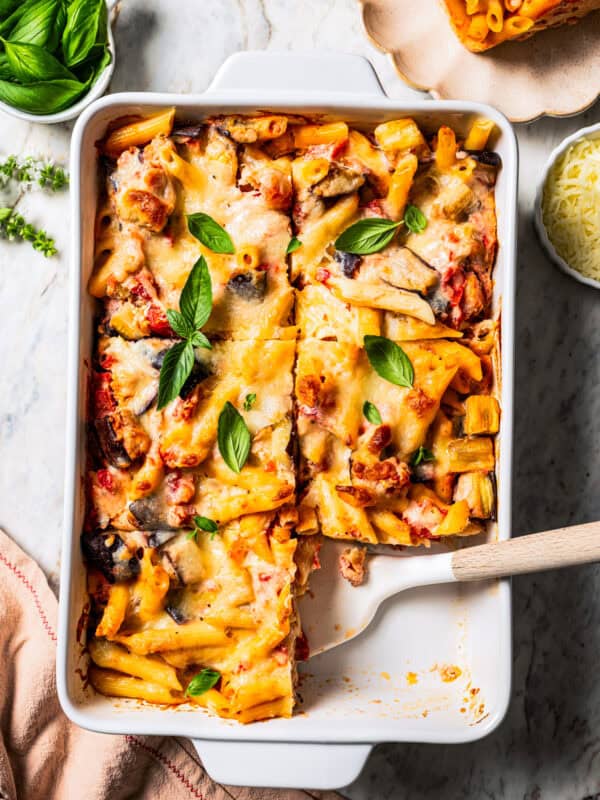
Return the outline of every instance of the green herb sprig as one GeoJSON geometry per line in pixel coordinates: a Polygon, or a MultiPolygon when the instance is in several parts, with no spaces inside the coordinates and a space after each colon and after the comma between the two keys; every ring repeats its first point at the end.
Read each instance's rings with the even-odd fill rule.
{"type": "Polygon", "coordinates": [[[61,190],[69,184],[69,177],[63,168],[50,162],[35,158],[31,156],[21,159],[15,155],[11,155],[4,161],[0,163],[0,184],[5,185],[10,179],[20,183],[29,184],[37,183],[41,188],[47,188],[55,192],[61,190]]]}
{"type": "Polygon", "coordinates": [[[193,368],[195,359],[194,352],[195,347],[211,349],[211,344],[204,334],[199,330],[209,318],[212,308],[212,286],[207,264],[202,255],[194,265],[181,292],[180,301],[180,311],[169,309],[167,315],[169,323],[174,332],[184,340],[172,346],[165,356],[160,371],[157,409],[161,409],[178,396],[193,368]]]}
{"type": "Polygon", "coordinates": [[[54,256],[57,252],[54,240],[43,230],[35,228],[32,224],[26,222],[23,216],[17,213],[10,207],[0,208],[0,235],[10,241],[19,240],[31,242],[33,249],[42,253],[46,257],[54,256]]]}
{"type": "Polygon", "coordinates": [[[213,519],[198,515],[193,517],[194,529],[187,534],[187,539],[194,539],[196,542],[198,535],[202,532],[206,532],[210,534],[211,541],[218,532],[218,525],[213,519]]]}

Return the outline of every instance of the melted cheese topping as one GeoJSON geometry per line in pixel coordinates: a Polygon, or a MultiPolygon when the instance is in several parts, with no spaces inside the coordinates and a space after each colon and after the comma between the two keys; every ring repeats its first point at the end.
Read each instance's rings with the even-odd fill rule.
{"type": "Polygon", "coordinates": [[[553,166],[544,185],[542,203],[543,222],[549,237],[556,251],[570,267],[587,277],[600,281],[600,139],[584,138],[572,144],[553,166]]]}
{"type": "Polygon", "coordinates": [[[372,140],[342,124],[300,126],[298,118],[264,116],[213,119],[189,137],[160,135],[123,153],[112,170],[98,215],[96,261],[89,290],[103,305],[92,385],[86,531],[83,538],[93,599],[90,682],[102,693],[168,704],[192,702],[240,723],[293,713],[296,646],[300,630],[294,599],[305,590],[322,537],[411,546],[447,535],[471,535],[482,529],[470,516],[491,514],[493,443],[486,435],[494,334],[487,319],[496,236],[493,190],[495,170],[463,154],[443,169],[413,120],[400,120],[378,127],[372,140]],[[190,270],[201,254],[207,261],[212,283],[213,309],[203,330],[213,347],[197,349],[192,371],[177,399],[159,411],[156,406],[161,363],[174,342],[165,311],[177,308],[190,270]],[[402,229],[388,247],[358,259],[335,251],[335,239],[355,220],[385,214],[400,221],[407,202],[418,205],[429,223],[419,235],[402,229]],[[413,385],[401,387],[383,378],[371,364],[364,347],[364,335],[384,336],[400,344],[414,371],[413,385]],[[218,421],[226,402],[241,411],[251,438],[250,456],[239,473],[227,466],[218,446],[218,421]],[[231,236],[236,254],[216,254],[190,234],[187,216],[199,212],[210,215],[231,236]],[[194,675],[209,669],[210,686],[190,699],[184,693],[194,675]],[[302,243],[289,259],[286,252],[293,229],[302,243]],[[482,431],[476,438],[458,435],[462,416],[466,429],[482,431]],[[369,402],[382,420],[364,418],[369,402]],[[460,500],[453,490],[460,473],[460,500]]]}

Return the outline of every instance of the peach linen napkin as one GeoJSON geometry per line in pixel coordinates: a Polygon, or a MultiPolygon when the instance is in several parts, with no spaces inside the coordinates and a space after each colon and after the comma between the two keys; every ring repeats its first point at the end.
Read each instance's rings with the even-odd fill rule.
{"type": "Polygon", "coordinates": [[[119,736],[96,734],[77,727],[62,712],[57,698],[55,676],[57,601],[39,567],[0,529],[0,800],[221,800],[342,800],[337,793],[226,787],[212,781],[204,770],[191,743],[184,739],[167,737],[119,736]]]}

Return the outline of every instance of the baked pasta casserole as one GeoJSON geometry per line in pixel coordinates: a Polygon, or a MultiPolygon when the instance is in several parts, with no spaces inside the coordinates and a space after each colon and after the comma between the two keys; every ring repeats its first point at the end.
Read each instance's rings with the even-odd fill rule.
{"type": "Polygon", "coordinates": [[[503,42],[525,39],[540,31],[565,24],[573,24],[591,12],[600,9],[600,0],[443,0],[454,31],[463,44],[473,52],[485,51],[503,42]]]}
{"type": "Polygon", "coordinates": [[[289,115],[225,116],[190,124],[175,122],[172,108],[150,118],[116,122],[99,145],[101,183],[96,230],[95,262],[88,289],[98,302],[97,333],[90,382],[86,522],[82,537],[90,600],[85,618],[91,685],[104,694],[163,704],[193,703],[240,723],[293,714],[297,663],[309,653],[296,608],[325,537],[349,540],[354,546],[344,566],[353,583],[362,572],[365,545],[415,546],[480,533],[495,513],[495,434],[499,431],[497,323],[490,311],[497,244],[494,187],[500,160],[487,146],[493,124],[478,118],[463,140],[448,126],[426,133],[410,118],[387,120],[369,130],[289,115]]]}

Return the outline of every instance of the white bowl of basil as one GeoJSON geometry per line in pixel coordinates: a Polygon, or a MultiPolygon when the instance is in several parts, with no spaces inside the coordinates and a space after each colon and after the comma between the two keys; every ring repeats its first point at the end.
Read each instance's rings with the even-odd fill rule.
{"type": "Polygon", "coordinates": [[[109,21],[109,11],[115,0],[12,0],[0,0],[0,110],[31,122],[54,123],[73,119],[90,103],[104,93],[111,78],[114,67],[114,42],[109,21]]]}

